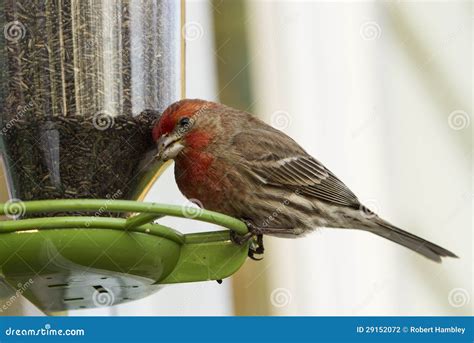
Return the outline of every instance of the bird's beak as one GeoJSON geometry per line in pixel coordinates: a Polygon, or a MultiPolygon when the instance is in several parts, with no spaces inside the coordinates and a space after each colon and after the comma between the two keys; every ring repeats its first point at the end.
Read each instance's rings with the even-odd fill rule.
{"type": "Polygon", "coordinates": [[[158,152],[155,157],[159,160],[164,162],[170,159],[174,159],[185,146],[181,143],[181,139],[172,134],[171,135],[165,134],[157,141],[157,148],[158,152]]]}

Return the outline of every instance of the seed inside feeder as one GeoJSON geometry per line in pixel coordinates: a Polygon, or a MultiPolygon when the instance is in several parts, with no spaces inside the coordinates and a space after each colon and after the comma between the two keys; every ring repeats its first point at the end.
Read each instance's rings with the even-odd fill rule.
{"type": "MultiPolygon", "coordinates": [[[[34,121],[16,121],[5,134],[4,140],[12,162],[10,168],[13,184],[17,185],[16,197],[24,201],[29,200],[68,198],[99,198],[120,199],[127,198],[139,181],[141,163],[146,153],[155,146],[151,140],[151,125],[156,118],[157,112],[148,111],[137,117],[120,116],[115,118],[109,117],[108,127],[100,127],[96,117],[64,117],[38,118],[34,121]]],[[[98,215],[111,215],[106,210],[98,215]]]]}
{"type": "MultiPolygon", "coordinates": [[[[0,14],[6,39],[0,42],[0,61],[3,65],[0,86],[2,121],[0,137],[13,197],[24,201],[46,199],[85,198],[136,199],[137,189],[143,185],[141,169],[147,153],[153,146],[151,139],[151,124],[166,106],[179,98],[180,88],[181,39],[179,2],[118,0],[84,1],[6,0],[0,14]]],[[[99,215],[110,215],[105,211],[99,215]]]]}

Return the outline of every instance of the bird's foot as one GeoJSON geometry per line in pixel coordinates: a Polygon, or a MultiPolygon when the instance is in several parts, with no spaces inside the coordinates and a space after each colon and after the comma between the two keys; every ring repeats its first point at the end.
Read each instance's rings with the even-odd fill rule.
{"type": "Polygon", "coordinates": [[[249,258],[253,260],[262,260],[263,258],[264,249],[263,240],[263,236],[262,234],[258,234],[252,242],[248,253],[249,258]],[[256,255],[260,255],[263,257],[255,257],[255,253],[256,255]]]}
{"type": "Polygon", "coordinates": [[[263,257],[259,258],[254,255],[263,255],[264,251],[263,240],[263,236],[260,229],[251,222],[246,220],[243,220],[246,224],[249,232],[244,235],[239,235],[233,231],[231,231],[231,239],[235,244],[242,245],[252,239],[249,250],[248,255],[252,260],[262,260],[263,257]]]}
{"type": "Polygon", "coordinates": [[[231,230],[230,233],[230,237],[232,242],[238,245],[242,245],[249,241],[254,235],[249,231],[249,232],[243,235],[240,235],[236,233],[237,232],[231,230]]]}

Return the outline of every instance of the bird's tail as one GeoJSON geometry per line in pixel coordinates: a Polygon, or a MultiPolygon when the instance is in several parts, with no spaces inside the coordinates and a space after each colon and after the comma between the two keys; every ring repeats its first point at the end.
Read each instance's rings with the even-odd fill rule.
{"type": "Polygon", "coordinates": [[[372,224],[376,224],[363,228],[366,230],[392,241],[408,248],[436,262],[441,262],[441,257],[452,257],[457,258],[457,256],[452,252],[413,234],[398,228],[377,216],[371,219],[372,224]]]}

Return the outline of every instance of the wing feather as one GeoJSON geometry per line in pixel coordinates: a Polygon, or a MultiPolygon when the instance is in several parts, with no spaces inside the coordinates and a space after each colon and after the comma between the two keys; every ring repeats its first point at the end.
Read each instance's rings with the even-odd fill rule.
{"type": "Polygon", "coordinates": [[[318,161],[308,154],[293,140],[281,132],[273,129],[256,129],[237,134],[232,141],[233,147],[237,147],[241,163],[260,181],[273,186],[292,190],[300,194],[339,205],[358,208],[360,203],[355,195],[350,191],[348,187],[318,161]]]}

